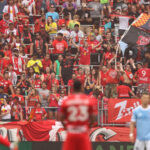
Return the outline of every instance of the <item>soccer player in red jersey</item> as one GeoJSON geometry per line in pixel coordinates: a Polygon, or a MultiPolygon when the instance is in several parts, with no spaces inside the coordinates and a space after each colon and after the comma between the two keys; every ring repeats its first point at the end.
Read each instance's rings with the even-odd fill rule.
{"type": "Polygon", "coordinates": [[[81,81],[75,79],[73,87],[74,93],[71,95],[65,98],[61,106],[61,120],[64,126],[67,131],[67,137],[66,141],[63,146],[63,150],[92,150],[92,148],[89,137],[88,133],[89,125],[93,122],[96,108],[95,109],[96,105],[94,105],[94,99],[90,98],[86,95],[82,93],[82,85],[81,81]]]}

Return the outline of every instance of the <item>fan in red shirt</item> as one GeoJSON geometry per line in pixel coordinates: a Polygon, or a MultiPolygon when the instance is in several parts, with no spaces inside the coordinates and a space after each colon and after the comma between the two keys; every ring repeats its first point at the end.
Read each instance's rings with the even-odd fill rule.
{"type": "Polygon", "coordinates": [[[71,78],[68,82],[68,94],[71,94],[73,91],[73,87],[74,81],[76,78],[76,74],[74,72],[72,75],[72,80],[71,78]]]}
{"type": "Polygon", "coordinates": [[[48,100],[49,102],[49,107],[53,107],[49,110],[49,119],[53,119],[53,117],[56,119],[58,115],[57,109],[58,105],[58,103],[60,95],[57,93],[56,94],[56,89],[53,87],[51,91],[52,91],[50,95],[48,100]]]}
{"type": "Polygon", "coordinates": [[[35,32],[34,30],[35,33],[40,32],[40,26],[43,25],[45,26],[45,15],[42,15],[41,18],[37,19],[35,22],[35,32]]]}
{"type": "Polygon", "coordinates": [[[99,73],[99,85],[102,85],[104,88],[106,86],[107,74],[107,70],[106,66],[103,66],[101,71],[99,73]]]}
{"type": "Polygon", "coordinates": [[[63,19],[59,19],[58,22],[58,26],[61,27],[63,23],[64,24],[67,26],[68,26],[70,20],[69,19],[69,13],[65,13],[64,16],[64,18],[63,19]]]}
{"type": "Polygon", "coordinates": [[[91,52],[94,53],[95,53],[100,50],[101,46],[100,48],[100,44],[98,40],[97,42],[95,35],[93,34],[91,34],[90,39],[89,41],[88,39],[88,44],[91,48],[91,52]]]}
{"type": "Polygon", "coordinates": [[[95,113],[97,107],[94,105],[95,103],[93,100],[86,95],[82,93],[82,83],[78,80],[77,79],[74,83],[73,87],[74,91],[74,94],[67,97],[63,100],[61,107],[61,119],[63,124],[67,131],[67,137],[62,149],[65,150],[84,150],[82,149],[88,150],[92,150],[92,148],[88,134],[89,124],[93,122],[94,117],[95,113]]]}
{"type": "Polygon", "coordinates": [[[117,86],[117,90],[118,98],[130,98],[130,93],[133,97],[137,97],[135,95],[129,86],[123,85],[125,84],[120,83],[120,84],[121,85],[117,86]]]}
{"type": "Polygon", "coordinates": [[[39,121],[43,120],[47,117],[47,113],[45,109],[43,108],[41,108],[41,103],[40,102],[36,102],[35,106],[36,107],[32,109],[30,114],[30,118],[29,116],[30,120],[33,119],[35,121],[39,121]]]}
{"type": "Polygon", "coordinates": [[[56,75],[54,71],[53,73],[52,71],[51,76],[47,82],[48,84],[47,85],[47,89],[49,89],[49,90],[53,87],[55,87],[57,90],[59,86],[59,82],[56,78],[56,75]]]}
{"type": "Polygon", "coordinates": [[[12,95],[12,98],[17,97],[19,98],[19,104],[24,105],[24,98],[22,94],[21,96],[21,89],[19,88],[17,88],[15,92],[16,93],[12,95]]]}
{"type": "Polygon", "coordinates": [[[0,21],[0,32],[5,33],[5,30],[8,29],[10,21],[11,23],[12,21],[10,19],[9,13],[4,13],[3,17],[4,15],[4,19],[0,21]]]}
{"type": "Polygon", "coordinates": [[[46,54],[45,58],[42,60],[43,70],[46,71],[46,68],[49,67],[51,68],[52,67],[52,63],[50,59],[50,55],[48,54],[46,54]]]}
{"type": "Polygon", "coordinates": [[[89,46],[87,41],[84,41],[84,43],[82,47],[80,47],[73,42],[74,46],[76,46],[78,49],[80,53],[79,62],[80,65],[90,65],[90,61],[91,47],[89,46]]]}
{"type": "Polygon", "coordinates": [[[63,39],[63,34],[62,33],[58,33],[57,35],[57,39],[53,41],[53,43],[52,44],[54,49],[53,54],[62,54],[66,51],[68,51],[68,45],[66,41],[64,40],[63,39]]]}
{"type": "Polygon", "coordinates": [[[9,49],[9,44],[10,43],[6,42],[5,41],[3,49],[1,50],[4,54],[6,60],[7,58],[8,62],[12,56],[12,52],[10,48],[9,49]]]}
{"type": "Polygon", "coordinates": [[[6,59],[4,57],[4,53],[0,51],[0,73],[2,73],[7,69],[7,65],[8,66],[10,62],[6,59]]]}
{"type": "Polygon", "coordinates": [[[76,78],[82,82],[82,84],[84,84],[85,78],[85,74],[83,73],[83,69],[82,68],[78,68],[78,72],[76,74],[76,78]]]}
{"type": "Polygon", "coordinates": [[[40,96],[38,95],[38,91],[36,89],[32,89],[31,93],[30,91],[27,97],[26,98],[28,102],[28,106],[30,107],[31,106],[35,106],[35,105],[37,102],[41,102],[40,96]]]}
{"type": "Polygon", "coordinates": [[[137,81],[137,84],[150,84],[150,69],[148,68],[143,68],[139,69],[135,74],[135,77],[137,81]]]}
{"type": "Polygon", "coordinates": [[[7,94],[9,93],[9,90],[10,88],[11,94],[14,94],[14,90],[12,84],[12,83],[9,79],[9,75],[7,71],[5,71],[4,74],[3,78],[0,82],[0,86],[1,84],[4,88],[4,93],[8,93],[7,94]]]}

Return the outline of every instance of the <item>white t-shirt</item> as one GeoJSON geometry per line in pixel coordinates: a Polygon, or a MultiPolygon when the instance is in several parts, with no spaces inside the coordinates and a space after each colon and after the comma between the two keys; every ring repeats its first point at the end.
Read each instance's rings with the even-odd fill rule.
{"type": "Polygon", "coordinates": [[[62,33],[63,35],[64,36],[68,38],[69,40],[70,36],[70,32],[66,30],[59,30],[58,33],[62,33]]]}
{"type": "MultiPolygon", "coordinates": [[[[3,10],[3,13],[8,13],[9,10],[8,9],[10,6],[10,13],[9,11],[10,16],[10,20],[13,21],[15,16],[14,17],[13,11],[13,7],[8,5],[6,5],[3,10]]],[[[18,13],[18,9],[16,5],[14,6],[15,12],[16,15],[18,13]]]]}
{"type": "MultiPolygon", "coordinates": [[[[1,113],[3,112],[7,112],[12,110],[11,109],[10,105],[4,106],[4,104],[1,108],[1,113]]],[[[10,112],[4,116],[2,116],[2,119],[11,119],[11,115],[10,112]]]]}

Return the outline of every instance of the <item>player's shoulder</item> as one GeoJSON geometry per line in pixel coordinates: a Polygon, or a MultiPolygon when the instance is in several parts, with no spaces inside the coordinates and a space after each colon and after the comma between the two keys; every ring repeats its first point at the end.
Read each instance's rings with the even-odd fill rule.
{"type": "Polygon", "coordinates": [[[140,104],[139,106],[134,109],[133,112],[136,113],[140,111],[142,107],[141,106],[140,104]]]}

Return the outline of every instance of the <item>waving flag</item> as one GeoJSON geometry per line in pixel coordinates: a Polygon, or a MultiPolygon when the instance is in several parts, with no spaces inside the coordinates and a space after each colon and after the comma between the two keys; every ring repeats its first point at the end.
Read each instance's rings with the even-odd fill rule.
{"type": "Polygon", "coordinates": [[[138,45],[144,46],[149,44],[150,42],[150,15],[144,14],[144,13],[142,14],[133,22],[129,28],[124,34],[121,39],[124,42],[131,46],[138,45]]]}

